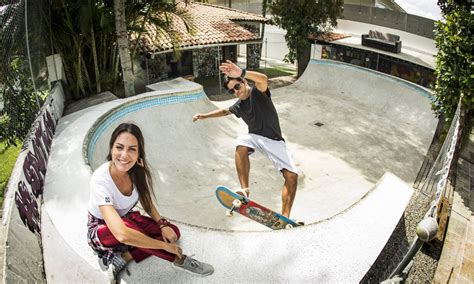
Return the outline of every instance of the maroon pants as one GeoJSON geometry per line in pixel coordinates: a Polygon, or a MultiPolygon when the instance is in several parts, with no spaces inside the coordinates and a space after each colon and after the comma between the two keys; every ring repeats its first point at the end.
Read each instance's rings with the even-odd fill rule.
{"type": "MultiPolygon", "coordinates": [[[[163,241],[161,230],[156,222],[152,218],[142,215],[138,212],[132,212],[121,218],[127,227],[128,227],[141,232],[142,233],[155,239],[163,241]]],[[[164,250],[144,248],[131,247],[129,251],[133,258],[137,263],[143,260],[149,256],[153,255],[172,262],[175,260],[175,255],[164,250]]],[[[101,243],[105,246],[111,247],[119,245],[120,243],[114,236],[106,224],[98,226],[98,237],[101,243]]],[[[179,230],[175,225],[171,224],[168,226],[173,229],[179,240],[180,236],[179,230]]]]}

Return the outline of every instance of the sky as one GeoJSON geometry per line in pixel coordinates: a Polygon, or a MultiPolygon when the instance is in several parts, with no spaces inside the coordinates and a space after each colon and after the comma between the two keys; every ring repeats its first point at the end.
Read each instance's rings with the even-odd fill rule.
{"type": "Polygon", "coordinates": [[[441,12],[437,4],[437,0],[395,0],[395,2],[405,10],[408,14],[412,14],[431,19],[436,20],[440,20],[442,16],[441,17],[441,12]]]}

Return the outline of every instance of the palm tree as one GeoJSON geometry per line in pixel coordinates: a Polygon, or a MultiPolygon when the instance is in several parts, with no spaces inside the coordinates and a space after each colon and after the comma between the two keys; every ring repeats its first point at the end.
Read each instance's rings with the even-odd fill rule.
{"type": "Polygon", "coordinates": [[[117,40],[118,47],[122,71],[124,86],[125,96],[127,97],[135,95],[134,82],[134,78],[132,70],[132,63],[130,55],[129,43],[127,29],[126,25],[125,8],[123,0],[114,0],[114,7],[115,21],[117,40]]]}
{"type": "Polygon", "coordinates": [[[159,27],[159,30],[170,35],[175,51],[179,53],[179,37],[172,28],[171,19],[176,18],[183,20],[189,26],[193,25],[184,11],[179,9],[176,5],[167,0],[90,0],[86,1],[74,0],[52,0],[51,7],[50,31],[55,53],[61,54],[72,97],[76,99],[106,90],[116,91],[117,88],[123,89],[115,84],[121,78],[124,82],[125,96],[134,95],[133,86],[133,70],[131,62],[138,51],[138,45],[140,37],[147,32],[146,25],[152,24],[159,27]],[[134,43],[130,44],[129,37],[133,33],[135,38],[134,43]]]}

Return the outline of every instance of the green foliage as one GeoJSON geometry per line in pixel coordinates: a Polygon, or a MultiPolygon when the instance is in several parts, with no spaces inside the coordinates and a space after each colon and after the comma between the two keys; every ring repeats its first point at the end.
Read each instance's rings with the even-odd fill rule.
{"type": "MultiPolygon", "coordinates": [[[[88,96],[100,91],[116,91],[116,85],[120,80],[118,48],[115,27],[115,20],[113,0],[89,0],[85,1],[77,0],[53,0],[51,6],[51,36],[54,50],[62,56],[70,91],[75,99],[88,96]]],[[[127,28],[128,32],[137,34],[139,38],[134,41],[139,42],[142,35],[147,32],[145,28],[146,24],[153,24],[159,26],[161,31],[169,33],[173,39],[179,39],[171,28],[170,21],[172,14],[186,20],[186,14],[179,10],[172,1],[162,0],[147,1],[143,0],[135,0],[131,1],[124,1],[127,28]]],[[[136,55],[139,51],[136,45],[130,47],[132,56],[136,55]]]]}
{"type": "Polygon", "coordinates": [[[41,92],[35,93],[27,66],[27,63],[19,57],[13,59],[10,64],[11,76],[16,76],[5,81],[3,86],[4,114],[1,119],[0,135],[5,143],[10,144],[14,144],[17,139],[23,140],[28,133],[35,119],[39,109],[36,99],[36,95],[38,95],[39,103],[41,104],[46,94],[41,92]]]}
{"type": "Polygon", "coordinates": [[[472,5],[471,0],[438,0],[437,3],[441,10],[444,15],[448,14],[456,7],[460,7],[465,9],[468,11],[470,10],[472,5]]]}
{"type": "Polygon", "coordinates": [[[0,164],[0,207],[3,202],[4,192],[13,168],[18,156],[21,149],[21,143],[17,142],[18,146],[8,145],[4,142],[5,143],[0,143],[0,160],[2,161],[0,164]]]}
{"type": "Polygon", "coordinates": [[[343,0],[277,0],[270,4],[269,8],[272,15],[272,21],[281,28],[286,30],[285,38],[290,52],[284,58],[286,62],[294,63],[297,58],[297,49],[303,49],[309,45],[308,36],[313,35],[317,36],[323,33],[328,32],[335,26],[337,26],[337,19],[342,13],[343,0]]]}
{"type": "Polygon", "coordinates": [[[0,116],[0,141],[2,141],[7,140],[7,139],[13,131],[10,128],[11,125],[9,116],[6,114],[0,116]]]}
{"type": "Polygon", "coordinates": [[[443,9],[445,22],[440,21],[436,22],[435,39],[435,43],[438,49],[438,53],[436,59],[436,68],[435,73],[437,77],[435,88],[435,102],[433,102],[433,108],[438,115],[445,113],[447,123],[451,121],[455,113],[459,99],[461,94],[465,94],[462,103],[468,110],[474,108],[474,98],[473,94],[474,84],[474,67],[473,60],[474,40],[473,29],[474,31],[474,17],[467,8],[462,5],[456,5],[451,2],[444,3],[443,9]]]}
{"type": "Polygon", "coordinates": [[[268,78],[273,78],[283,76],[292,76],[296,75],[296,70],[283,67],[267,67],[266,69],[264,68],[260,68],[256,70],[255,71],[266,74],[268,78]]]}

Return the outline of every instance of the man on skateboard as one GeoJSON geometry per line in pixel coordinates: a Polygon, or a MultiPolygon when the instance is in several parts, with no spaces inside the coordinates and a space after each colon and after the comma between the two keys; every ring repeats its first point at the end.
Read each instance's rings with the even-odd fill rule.
{"type": "Polygon", "coordinates": [[[250,164],[249,157],[256,149],[268,157],[272,162],[275,168],[281,172],[285,180],[282,192],[282,215],[289,218],[297,187],[298,171],[286,146],[285,141],[282,137],[278,115],[271,99],[271,94],[268,88],[268,79],[266,75],[258,72],[243,70],[232,62],[228,60],[218,68],[227,76],[224,85],[230,94],[234,94],[238,99],[232,106],[227,109],[219,109],[203,114],[198,113],[193,116],[193,121],[214,117],[226,116],[232,113],[238,117],[243,119],[248,126],[249,133],[238,137],[235,153],[235,162],[241,189],[236,192],[247,197],[250,193],[249,184],[249,178],[250,164]],[[247,80],[251,80],[255,83],[255,87],[250,87],[247,80]]]}

